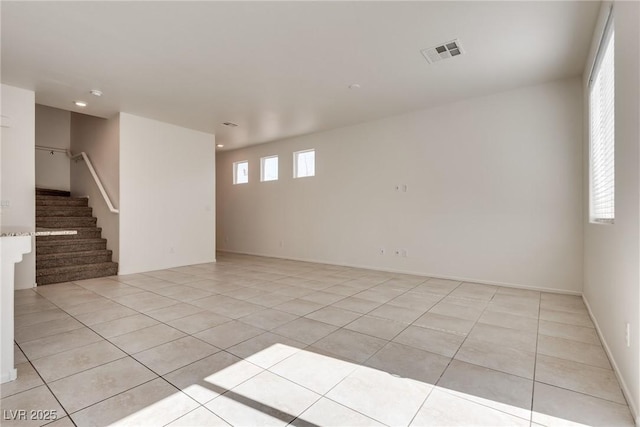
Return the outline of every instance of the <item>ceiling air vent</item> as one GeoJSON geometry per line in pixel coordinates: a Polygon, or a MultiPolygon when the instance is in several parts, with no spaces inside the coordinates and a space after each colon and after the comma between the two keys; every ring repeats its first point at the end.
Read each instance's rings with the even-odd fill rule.
{"type": "Polygon", "coordinates": [[[458,40],[454,38],[454,40],[438,45],[425,49],[420,51],[429,63],[433,63],[460,55],[464,52],[458,40]]]}

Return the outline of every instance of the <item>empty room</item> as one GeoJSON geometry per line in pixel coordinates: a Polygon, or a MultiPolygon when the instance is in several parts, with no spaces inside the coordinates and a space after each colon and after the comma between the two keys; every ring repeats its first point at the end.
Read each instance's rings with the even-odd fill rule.
{"type": "Polygon", "coordinates": [[[1,1],[1,99],[0,194],[0,405],[2,426],[561,426],[640,426],[640,2],[636,1],[49,1],[1,1]]]}

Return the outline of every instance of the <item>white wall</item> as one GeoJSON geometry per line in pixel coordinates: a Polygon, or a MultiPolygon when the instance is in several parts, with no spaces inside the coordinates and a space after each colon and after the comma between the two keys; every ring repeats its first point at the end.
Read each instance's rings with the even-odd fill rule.
{"type": "Polygon", "coordinates": [[[215,261],[215,139],[212,135],[124,113],[120,115],[120,275],[215,261]]]}
{"type": "MultiPolygon", "coordinates": [[[[0,213],[0,224],[3,229],[12,228],[18,228],[27,231],[35,230],[35,121],[35,92],[9,86],[2,84],[1,89],[1,114],[3,123],[1,145],[0,197],[2,201],[7,201],[10,206],[1,208],[0,213]]],[[[32,252],[23,256],[22,262],[16,265],[15,278],[15,285],[17,289],[29,288],[35,286],[35,256],[32,252]]]]}
{"type": "MultiPolygon", "coordinates": [[[[61,149],[66,151],[70,149],[70,122],[71,112],[42,105],[36,104],[35,109],[35,145],[61,149]]],[[[66,153],[54,151],[52,155],[50,151],[35,149],[35,165],[36,187],[70,191],[70,161],[66,153]]]]}
{"type": "MultiPolygon", "coordinates": [[[[71,150],[74,155],[84,151],[90,159],[113,205],[118,209],[119,203],[120,168],[119,163],[119,115],[109,119],[105,119],[71,112],[71,150]]],[[[97,219],[97,226],[102,228],[102,237],[107,239],[107,248],[113,251],[113,261],[119,262],[119,215],[110,211],[84,161],[75,161],[71,162],[71,192],[73,197],[89,197],[89,204],[93,209],[93,214],[97,219]]]]}
{"type": "MultiPolygon", "coordinates": [[[[592,315],[622,383],[627,399],[639,425],[640,421],[640,356],[639,352],[640,332],[639,310],[640,306],[640,174],[640,153],[638,145],[640,140],[640,64],[640,3],[620,1],[614,4],[615,24],[615,108],[616,114],[615,141],[615,221],[614,225],[590,224],[588,214],[588,200],[586,196],[583,220],[585,233],[585,270],[584,297],[590,308],[592,315]],[[631,347],[626,347],[625,332],[626,322],[631,324],[631,347]]],[[[592,60],[587,63],[584,86],[588,95],[587,80],[592,60]]],[[[584,151],[588,154],[588,132],[585,126],[584,151]]],[[[592,46],[592,58],[600,40],[597,35],[592,46]]],[[[588,193],[588,175],[584,173],[585,197],[588,193]]],[[[585,171],[588,171],[588,157],[585,156],[585,171]]],[[[601,32],[603,22],[601,18],[597,33],[601,32]]],[[[587,110],[585,104],[585,119],[587,110]]]]}
{"type": "Polygon", "coordinates": [[[217,163],[218,221],[218,248],[223,250],[407,272],[493,283],[580,292],[582,281],[582,200],[581,185],[582,92],[579,78],[575,78],[508,92],[358,125],[219,154],[217,163]],[[316,177],[292,180],[292,151],[316,148],[316,177]],[[259,160],[262,155],[280,155],[280,181],[259,183],[259,160]],[[232,162],[241,160],[250,161],[250,184],[232,185],[232,162]],[[406,248],[408,257],[394,256],[395,250],[406,248]],[[397,184],[409,186],[407,193],[394,190],[397,184]],[[379,255],[379,248],[386,248],[386,255],[379,255]]]}

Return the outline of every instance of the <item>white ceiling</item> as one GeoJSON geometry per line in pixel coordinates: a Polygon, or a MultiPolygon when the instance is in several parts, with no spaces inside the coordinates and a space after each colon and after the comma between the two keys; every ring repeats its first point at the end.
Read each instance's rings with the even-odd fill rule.
{"type": "Polygon", "coordinates": [[[216,134],[217,141],[229,149],[347,125],[582,73],[600,2],[581,1],[537,2],[398,2],[54,2],[1,2],[2,83],[35,90],[37,103],[103,117],[122,111],[216,134]],[[467,53],[429,66],[419,51],[457,37],[467,53]],[[82,111],[71,103],[80,98],[90,104],[82,111]],[[100,99],[89,95],[89,89],[100,89],[105,93],[100,99]],[[231,129],[220,124],[228,120],[240,125],[231,129]],[[361,85],[360,89],[348,89],[353,82],[361,85]]]}

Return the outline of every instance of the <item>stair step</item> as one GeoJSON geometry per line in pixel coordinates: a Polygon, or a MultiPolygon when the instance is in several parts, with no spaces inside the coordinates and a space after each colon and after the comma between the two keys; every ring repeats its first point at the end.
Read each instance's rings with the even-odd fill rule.
{"type": "Polygon", "coordinates": [[[81,206],[85,207],[88,206],[88,198],[84,197],[77,197],[79,198],[71,197],[47,196],[36,196],[36,207],[45,206],[81,206]]]}
{"type": "Polygon", "coordinates": [[[86,227],[92,227],[96,225],[97,221],[96,217],[40,217],[36,216],[36,227],[53,228],[63,228],[86,227]]]}
{"type": "Polygon", "coordinates": [[[70,193],[69,191],[57,190],[40,188],[36,188],[36,196],[55,196],[70,197],[70,193]]]}
{"type": "Polygon", "coordinates": [[[95,264],[111,262],[112,252],[111,250],[101,249],[103,250],[94,250],[45,254],[38,254],[36,261],[36,270],[58,267],[71,266],[77,266],[87,264],[95,264]]]}
{"type": "Polygon", "coordinates": [[[106,239],[96,238],[92,239],[81,239],[53,240],[43,241],[37,240],[36,247],[36,256],[63,253],[99,250],[103,250],[106,249],[106,239]]]}
{"type": "Polygon", "coordinates": [[[107,240],[101,238],[102,229],[97,227],[97,219],[92,216],[92,210],[88,205],[88,198],[72,198],[69,191],[64,191],[36,188],[36,228],[40,231],[44,229],[61,229],[74,230],[78,233],[74,235],[48,236],[40,236],[36,238],[36,283],[41,285],[116,275],[118,270],[118,263],[111,262],[113,251],[106,249],[107,240]]]}
{"type": "Polygon", "coordinates": [[[40,236],[36,237],[36,248],[39,243],[43,242],[56,241],[62,241],[90,239],[97,239],[101,238],[101,234],[102,230],[100,227],[64,227],[68,230],[74,230],[78,233],[74,235],[48,236],[40,236]]]}
{"type": "Polygon", "coordinates": [[[43,285],[100,277],[104,277],[117,275],[118,264],[113,262],[106,262],[102,263],[88,264],[83,265],[47,268],[40,269],[36,271],[36,281],[38,285],[43,285]]]}
{"type": "Polygon", "coordinates": [[[102,268],[110,268],[117,265],[117,263],[111,262],[102,263],[90,264],[79,266],[72,266],[58,267],[45,269],[41,269],[36,272],[36,277],[46,276],[53,274],[63,274],[71,272],[80,271],[84,271],[102,268]]]}
{"type": "Polygon", "coordinates": [[[51,206],[41,207],[37,206],[36,209],[36,217],[92,217],[92,208],[88,207],[70,206],[51,206]]]}

